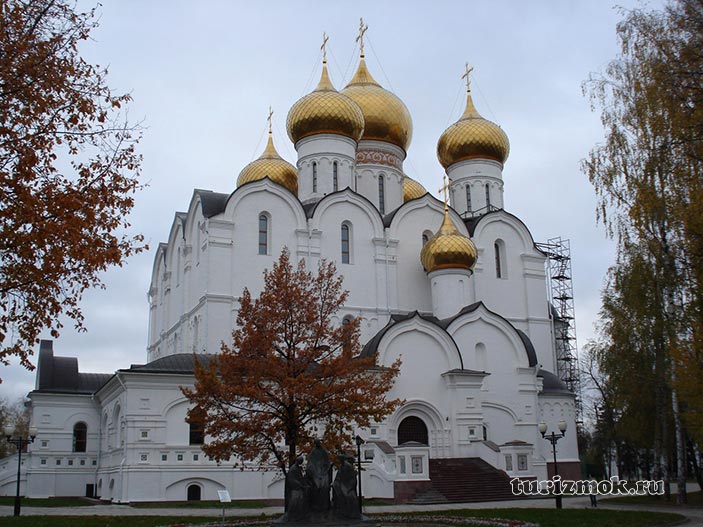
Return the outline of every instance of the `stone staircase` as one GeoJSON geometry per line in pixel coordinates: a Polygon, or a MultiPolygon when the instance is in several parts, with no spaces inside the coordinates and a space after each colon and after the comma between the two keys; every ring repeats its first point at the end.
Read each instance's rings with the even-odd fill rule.
{"type": "Polygon", "coordinates": [[[431,459],[429,463],[429,471],[432,488],[415,495],[408,503],[413,504],[453,503],[509,500],[518,498],[512,494],[509,476],[479,458],[463,458],[459,459],[431,459]]]}

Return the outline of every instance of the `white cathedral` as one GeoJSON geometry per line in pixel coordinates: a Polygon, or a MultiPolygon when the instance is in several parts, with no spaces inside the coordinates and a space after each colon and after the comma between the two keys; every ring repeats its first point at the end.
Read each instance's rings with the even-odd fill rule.
{"type": "MultiPolygon", "coordinates": [[[[270,131],[263,155],[240,170],[236,191],[224,193],[195,189],[187,212],[176,212],[168,240],[156,249],[149,293],[149,331],[146,363],[105,374],[79,372],[77,358],[54,355],[51,341],[41,341],[35,390],[28,395],[37,436],[22,463],[22,493],[31,497],[91,495],[118,503],[171,500],[217,500],[217,491],[227,489],[234,499],[282,498],[284,481],[276,467],[215,462],[202,453],[203,432],[185,420],[189,404],[178,387],[193,385],[194,355],[218,353],[223,341],[229,342],[238,311],[238,297],[246,286],[257,296],[263,284],[263,270],[273,266],[284,246],[314,269],[321,258],[335,261],[350,295],[336,322],[359,316],[364,355],[373,355],[380,366],[402,357],[401,373],[388,396],[406,402],[384,421],[362,431],[363,493],[368,498],[462,501],[505,497],[506,482],[513,477],[545,479],[553,473],[552,447],[539,433],[543,421],[551,432],[566,423],[566,434],[557,446],[558,469],[561,476],[579,476],[575,396],[558,377],[555,329],[560,322],[553,314],[547,288],[546,255],[539,249],[524,222],[503,209],[504,187],[502,171],[509,152],[508,138],[499,126],[481,117],[474,106],[467,78],[466,111],[438,138],[437,155],[446,172],[449,208],[404,173],[403,165],[412,134],[411,115],[402,101],[375,81],[365,65],[362,42],[360,64],[346,88],[338,92],[329,79],[325,62],[318,87],[295,103],[287,116],[287,131],[298,155],[296,167],[279,157],[270,131]]],[[[14,495],[16,456],[0,462],[0,494],[14,495]]]]}

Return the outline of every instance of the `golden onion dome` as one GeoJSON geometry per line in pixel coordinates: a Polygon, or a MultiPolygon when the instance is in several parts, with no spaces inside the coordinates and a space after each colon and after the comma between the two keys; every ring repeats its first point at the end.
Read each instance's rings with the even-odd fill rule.
{"type": "Polygon", "coordinates": [[[293,165],[283,159],[278,153],[274,147],[271,130],[269,130],[268,141],[266,148],[259,158],[246,165],[239,175],[237,181],[237,186],[239,187],[249,182],[263,179],[267,177],[273,181],[285,187],[292,193],[297,195],[298,181],[297,171],[293,165]]]}
{"type": "Polygon", "coordinates": [[[421,197],[427,193],[427,190],[417,181],[407,176],[403,176],[403,201],[404,203],[417,198],[421,197]]]}
{"type": "Polygon", "coordinates": [[[466,108],[460,119],[444,131],[438,142],[437,153],[439,160],[445,169],[462,160],[477,158],[494,160],[504,164],[508,157],[510,148],[508,138],[504,131],[496,124],[483,118],[476,110],[471,97],[470,89],[467,89],[467,97],[466,108]]]}
{"type": "Polygon", "coordinates": [[[421,263],[427,273],[444,268],[454,268],[472,270],[477,260],[477,250],[472,240],[458,231],[450,219],[448,208],[445,204],[445,212],[442,225],[435,235],[426,242],[420,253],[421,263]]]}
{"type": "Polygon", "coordinates": [[[364,131],[361,139],[388,142],[406,150],[410,143],[412,135],[412,119],[406,106],[397,96],[381,87],[370,74],[366,66],[364,57],[362,54],[358,69],[353,77],[341,93],[356,102],[361,109],[364,117],[364,131]]]}
{"type": "Polygon", "coordinates": [[[364,128],[364,116],[358,105],[348,97],[338,92],[330,81],[325,60],[324,59],[321,79],[314,91],[298,100],[290,109],[287,119],[287,128],[288,134],[293,143],[297,143],[300,139],[313,135],[325,133],[341,135],[348,137],[358,142],[362,135],[364,128]]]}

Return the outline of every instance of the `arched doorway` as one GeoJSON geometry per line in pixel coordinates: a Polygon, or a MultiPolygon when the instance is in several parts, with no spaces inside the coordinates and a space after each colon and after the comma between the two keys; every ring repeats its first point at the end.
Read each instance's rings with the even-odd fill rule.
{"type": "Polygon", "coordinates": [[[201,487],[196,484],[192,484],[187,487],[187,501],[201,501],[201,487]]]}
{"type": "Polygon", "coordinates": [[[424,421],[418,417],[414,416],[409,416],[402,420],[398,428],[398,440],[397,444],[401,445],[408,442],[417,442],[425,445],[429,445],[428,434],[428,430],[424,421]]]}

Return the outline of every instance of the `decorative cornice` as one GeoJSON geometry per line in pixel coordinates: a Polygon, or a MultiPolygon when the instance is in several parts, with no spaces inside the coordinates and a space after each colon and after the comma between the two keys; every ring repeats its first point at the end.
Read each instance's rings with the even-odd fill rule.
{"type": "Polygon", "coordinates": [[[358,150],[356,153],[356,160],[357,164],[374,164],[390,166],[398,169],[402,169],[402,160],[397,156],[391,153],[374,150],[358,150]]]}

